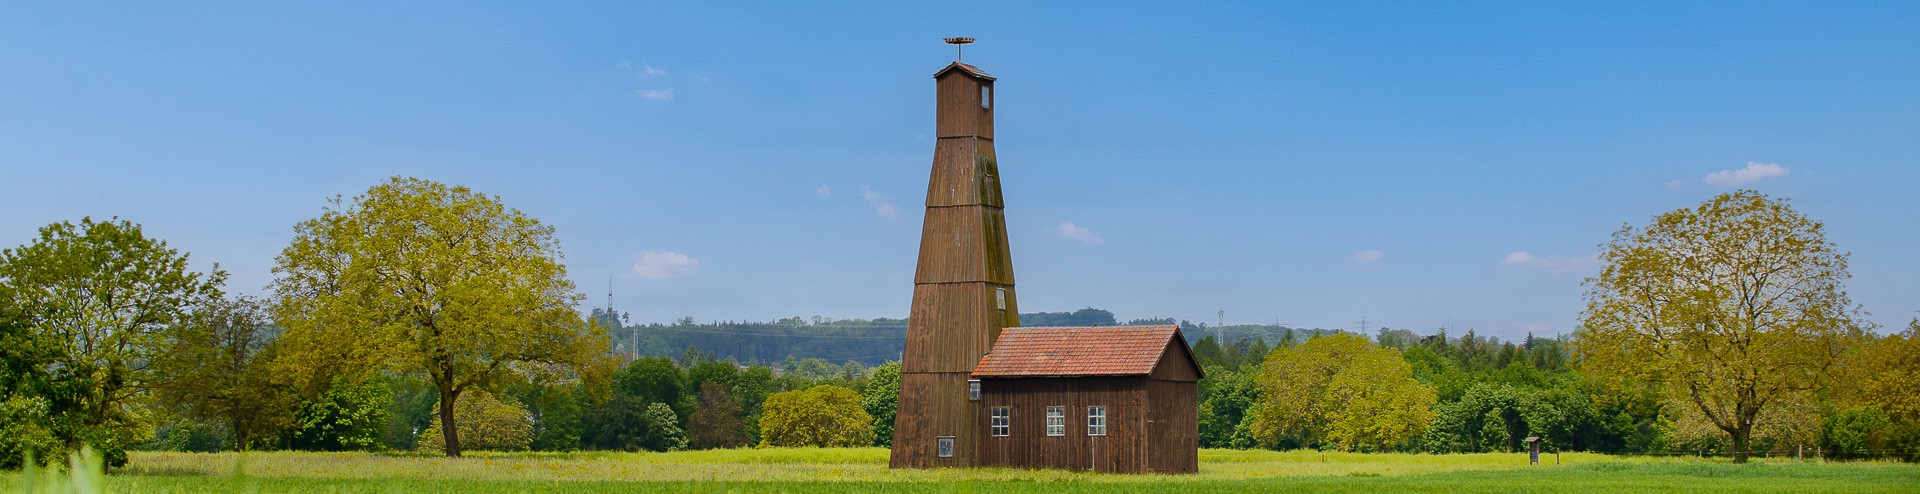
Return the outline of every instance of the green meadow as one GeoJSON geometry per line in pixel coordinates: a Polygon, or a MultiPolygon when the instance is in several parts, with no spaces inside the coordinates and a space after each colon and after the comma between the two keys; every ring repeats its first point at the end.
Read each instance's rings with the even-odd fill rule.
{"type": "MultiPolygon", "coordinates": [[[[1759,460],[1740,466],[1716,459],[1627,457],[1578,453],[1544,457],[1542,466],[1528,467],[1522,454],[1383,454],[1202,450],[1200,472],[1192,475],[1125,475],[989,468],[973,469],[893,470],[885,467],[887,451],[881,448],[833,449],[792,448],[650,453],[478,453],[458,459],[421,455],[289,452],[204,454],[136,451],[129,466],[105,477],[105,492],[439,492],[473,494],[504,492],[875,492],[1086,493],[1277,491],[1348,492],[1920,492],[1920,466],[1898,463],[1759,460]]],[[[71,480],[64,474],[43,471],[29,478],[17,471],[0,476],[11,492],[71,492],[71,480]]]]}

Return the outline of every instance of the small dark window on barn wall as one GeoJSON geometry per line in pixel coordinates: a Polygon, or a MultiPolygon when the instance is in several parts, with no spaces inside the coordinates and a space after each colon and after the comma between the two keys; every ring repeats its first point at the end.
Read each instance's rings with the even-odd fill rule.
{"type": "Polygon", "coordinates": [[[981,86],[981,105],[983,109],[991,110],[992,106],[991,102],[992,100],[992,95],[991,86],[981,86]]]}
{"type": "Polygon", "coordinates": [[[1009,407],[992,407],[990,419],[990,432],[992,436],[1001,437],[1005,437],[1010,435],[1010,411],[1009,407]]]}
{"type": "Polygon", "coordinates": [[[1106,411],[1106,406],[1090,406],[1088,409],[1088,436],[1103,436],[1107,434],[1106,411]]]}
{"type": "Polygon", "coordinates": [[[1063,406],[1048,406],[1046,410],[1045,423],[1047,436],[1065,436],[1065,415],[1063,406]]]}
{"type": "Polygon", "coordinates": [[[981,397],[981,381],[976,379],[968,381],[968,395],[970,401],[978,401],[981,397]]]}
{"type": "Polygon", "coordinates": [[[953,457],[955,437],[937,437],[937,456],[944,458],[953,457]]]}

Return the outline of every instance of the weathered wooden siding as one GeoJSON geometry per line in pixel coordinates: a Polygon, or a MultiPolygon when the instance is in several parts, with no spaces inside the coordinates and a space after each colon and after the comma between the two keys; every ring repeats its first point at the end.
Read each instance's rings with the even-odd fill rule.
{"type": "Polygon", "coordinates": [[[986,282],[916,284],[910,312],[902,372],[971,372],[985,353],[990,350],[1001,329],[1018,325],[1018,312],[1014,286],[987,283],[986,282]],[[1005,288],[1007,295],[1007,306],[1005,310],[998,309],[995,300],[995,288],[1005,288]]]}
{"type": "Polygon", "coordinates": [[[997,161],[992,140],[970,136],[940,138],[937,142],[926,201],[928,207],[971,205],[1004,206],[997,169],[997,161]]]}
{"type": "Polygon", "coordinates": [[[981,86],[991,87],[994,82],[975,78],[961,71],[944,72],[937,80],[936,137],[975,136],[993,139],[993,111],[989,108],[981,108],[981,86]]]}
{"type": "Polygon", "coordinates": [[[900,467],[971,466],[975,463],[979,439],[986,435],[975,419],[983,413],[977,402],[968,400],[967,381],[973,368],[992,345],[1001,328],[1018,325],[1016,296],[992,136],[992,111],[980,107],[980,88],[993,82],[959,70],[943,72],[937,80],[937,143],[929,182],[926,213],[903,360],[902,388],[890,465],[900,467]],[[936,456],[937,437],[954,436],[956,449],[951,459],[936,456]],[[996,300],[996,288],[1005,290],[1004,310],[996,300]]]}
{"type": "Polygon", "coordinates": [[[1161,359],[1156,365],[1149,377],[1157,380],[1190,382],[1197,381],[1201,376],[1196,361],[1182,339],[1177,336],[1169,341],[1161,359]]]}
{"type": "Polygon", "coordinates": [[[1007,285],[1014,284],[1013,270],[1002,210],[996,207],[980,206],[952,206],[948,207],[930,207],[926,209],[922,238],[915,279],[916,283],[986,282],[1007,285]]]}
{"type": "Polygon", "coordinates": [[[975,409],[979,442],[979,465],[1030,468],[1052,468],[1124,473],[1189,473],[1197,471],[1197,388],[1194,382],[1160,381],[1141,377],[983,378],[983,397],[975,409]],[[1108,434],[1104,437],[1087,435],[1087,406],[1107,405],[1108,434]],[[1066,406],[1066,436],[1045,436],[1045,409],[1049,406],[1066,406]],[[1010,436],[990,437],[991,407],[1010,406],[1010,436]]]}
{"type": "Polygon", "coordinates": [[[1010,435],[1003,437],[981,436],[980,465],[1034,468],[1052,468],[1109,472],[1143,472],[1149,469],[1146,436],[1148,432],[1145,379],[1135,378],[1016,378],[983,380],[983,395],[976,420],[982,434],[990,432],[990,408],[998,406],[1010,407],[1010,435]],[[1049,405],[1066,407],[1066,434],[1062,436],[1045,436],[1045,410],[1049,405]],[[1108,433],[1104,436],[1088,436],[1087,431],[1087,406],[1107,406],[1108,433]]]}
{"type": "Polygon", "coordinates": [[[968,400],[968,373],[939,373],[919,372],[902,374],[901,393],[889,465],[894,468],[911,467],[916,468],[974,466],[977,461],[976,451],[979,438],[985,436],[985,430],[971,418],[983,413],[978,401],[968,400]],[[937,437],[950,436],[956,438],[953,458],[937,457],[937,437]]]}
{"type": "Polygon", "coordinates": [[[1152,471],[1162,473],[1188,473],[1197,472],[1197,383],[1193,381],[1169,381],[1146,379],[1145,390],[1150,408],[1147,438],[1148,464],[1152,471]]]}

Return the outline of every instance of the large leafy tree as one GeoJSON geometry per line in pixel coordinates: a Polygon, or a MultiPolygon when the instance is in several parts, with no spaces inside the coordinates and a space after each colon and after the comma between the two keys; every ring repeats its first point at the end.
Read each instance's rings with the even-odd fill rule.
{"type": "Polygon", "coordinates": [[[493,387],[518,363],[581,364],[607,347],[605,331],[585,322],[573,307],[581,298],[567,277],[553,229],[491,197],[466,188],[411,178],[394,178],[349,201],[336,197],[322,216],[296,225],[295,239],[278,257],[275,314],[287,330],[285,338],[298,352],[294,374],[316,384],[331,375],[360,375],[388,364],[426,375],[437,389],[439,423],[447,456],[461,455],[455,404],[468,389],[493,387]]]}
{"type": "Polygon", "coordinates": [[[690,446],[694,449],[734,448],[748,445],[745,430],[746,420],[741,406],[737,399],[728,394],[725,386],[717,382],[710,381],[699,384],[698,406],[688,419],[686,430],[690,446]]]}
{"type": "Polygon", "coordinates": [[[851,389],[833,385],[821,385],[806,389],[775,393],[767,397],[759,424],[762,447],[854,447],[871,445],[873,439],[871,427],[873,419],[862,407],[860,395],[851,389]]]}
{"type": "Polygon", "coordinates": [[[1764,410],[1816,389],[1848,342],[1860,336],[1862,324],[1842,285],[1848,279],[1847,256],[1826,240],[1822,225],[1793,210],[1787,203],[1749,190],[1720,195],[1696,207],[1663,213],[1645,228],[1626,227],[1615,233],[1600,256],[1606,265],[1598,276],[1588,280],[1587,308],[1574,346],[1584,366],[1597,375],[1659,384],[1669,399],[1699,414],[1731,438],[1734,462],[1746,461],[1751,435],[1764,410]]]}
{"type": "Polygon", "coordinates": [[[124,464],[123,446],[139,427],[134,402],[151,389],[156,377],[153,366],[171,347],[166,340],[194,308],[218,298],[225,273],[216,268],[207,274],[189,270],[188,256],[144,234],[140,226],[124,220],[97,222],[85,217],[78,225],[65,221],[42,228],[34,243],[0,251],[0,312],[10,312],[24,330],[11,338],[23,346],[10,351],[30,360],[22,369],[35,394],[47,402],[53,434],[71,448],[87,443],[105,452],[109,464],[124,464]]]}
{"type": "Polygon", "coordinates": [[[870,379],[862,393],[862,407],[873,419],[874,446],[891,446],[900,393],[902,365],[900,361],[890,361],[872,369],[870,379]]]}
{"type": "Polygon", "coordinates": [[[169,344],[175,348],[156,364],[164,378],[158,394],[167,403],[196,419],[224,423],[232,430],[235,450],[246,451],[256,438],[266,437],[292,425],[292,411],[299,399],[289,384],[275,378],[279,375],[271,370],[277,331],[268,321],[264,307],[256,299],[244,297],[216,300],[199,308],[175,333],[169,344]]]}
{"type": "Polygon", "coordinates": [[[1420,436],[1434,416],[1435,393],[1412,377],[1411,367],[1395,349],[1379,347],[1362,336],[1340,333],[1310,339],[1301,346],[1276,350],[1267,356],[1254,380],[1261,393],[1252,411],[1251,432],[1258,441],[1271,445],[1290,435],[1303,436],[1309,443],[1335,446],[1339,448],[1383,450],[1420,436]]]}

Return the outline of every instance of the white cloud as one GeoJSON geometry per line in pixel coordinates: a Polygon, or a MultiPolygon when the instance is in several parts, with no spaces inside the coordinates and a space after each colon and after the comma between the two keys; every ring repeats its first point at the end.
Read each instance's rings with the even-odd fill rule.
{"type": "Polygon", "coordinates": [[[869,187],[863,186],[862,196],[874,209],[876,213],[882,217],[892,220],[897,220],[900,214],[899,209],[885,196],[876,192],[869,187]]]}
{"type": "Polygon", "coordinates": [[[1063,222],[1058,227],[1056,232],[1060,236],[1077,240],[1087,245],[1097,245],[1103,243],[1103,239],[1087,228],[1075,225],[1071,222],[1063,222]]]}
{"type": "Polygon", "coordinates": [[[1575,257],[1570,257],[1553,255],[1537,256],[1525,251],[1516,251],[1505,256],[1499,263],[1503,265],[1519,266],[1559,275],[1584,274],[1596,271],[1601,264],[1597,256],[1591,255],[1575,257]]]}
{"type": "Polygon", "coordinates": [[[640,91],[640,94],[647,99],[658,100],[668,100],[672,98],[674,94],[671,88],[665,89],[649,89],[640,91]]]}
{"type": "Polygon", "coordinates": [[[1704,183],[1718,187],[1731,187],[1745,184],[1764,179],[1785,176],[1789,174],[1788,168],[1775,163],[1765,163],[1749,162],[1746,167],[1739,169],[1727,169],[1709,174],[1702,178],[1704,183]]]}
{"type": "Polygon", "coordinates": [[[617,68],[628,69],[632,68],[632,63],[628,60],[623,60],[613,65],[617,68]]]}
{"type": "Polygon", "coordinates": [[[831,196],[832,192],[831,188],[827,185],[824,184],[817,187],[815,191],[816,195],[821,198],[827,198],[831,196]]]}
{"type": "Polygon", "coordinates": [[[644,67],[641,77],[650,79],[665,76],[666,72],[648,65],[644,67]]]}
{"type": "Polygon", "coordinates": [[[1666,185],[1666,189],[1671,190],[1678,190],[1686,188],[1690,182],[1683,180],[1671,180],[1666,185]]]}
{"type": "Polygon", "coordinates": [[[630,268],[630,274],[641,278],[652,279],[664,279],[676,277],[692,273],[699,266],[699,261],[686,255],[674,252],[652,251],[645,251],[640,254],[640,259],[630,268]]]}
{"type": "Polygon", "coordinates": [[[1362,264],[1367,264],[1376,262],[1382,259],[1385,255],[1382,250],[1364,250],[1353,253],[1349,257],[1351,262],[1362,264]]]}
{"type": "Polygon", "coordinates": [[[694,77],[697,82],[703,83],[712,83],[713,81],[712,79],[706,76],[698,74],[695,74],[694,77]]]}

